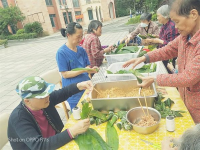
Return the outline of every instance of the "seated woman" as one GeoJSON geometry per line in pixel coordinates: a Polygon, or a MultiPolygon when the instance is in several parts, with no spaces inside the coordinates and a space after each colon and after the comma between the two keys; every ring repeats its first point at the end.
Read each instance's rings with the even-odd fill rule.
{"type": "MultiPolygon", "coordinates": [[[[96,71],[71,71],[72,69],[79,68],[84,68],[89,67],[90,63],[87,54],[83,48],[79,46],[78,46],[82,39],[83,34],[83,30],[81,25],[77,23],[73,22],[69,24],[68,25],[66,29],[61,29],[61,34],[65,37],[67,36],[68,41],[59,48],[56,55],[56,59],[59,70],[60,73],[61,71],[62,79],[62,86],[65,87],[73,83],[75,83],[89,80],[90,79],[88,75],[88,73],[96,73],[96,71]]],[[[82,91],[68,98],[67,100],[69,104],[71,109],[72,109],[76,106],[82,95],[84,91],[82,91]]]]}
{"type": "MultiPolygon", "coordinates": [[[[158,43],[159,45],[158,47],[160,48],[168,44],[169,42],[174,40],[179,35],[178,31],[175,27],[175,23],[170,19],[169,14],[169,6],[167,5],[162,5],[157,11],[157,18],[160,23],[163,24],[160,31],[159,38],[151,39],[147,39],[146,42],[151,43],[158,43]]],[[[164,60],[163,63],[169,74],[172,74],[172,72],[168,69],[167,64],[168,64],[168,60],[164,60]]],[[[174,58],[172,62],[174,69],[175,67],[175,62],[176,58],[174,58]]]]}
{"type": "Polygon", "coordinates": [[[90,67],[94,67],[95,66],[100,67],[104,58],[104,54],[110,52],[113,48],[113,46],[110,46],[104,49],[102,47],[100,41],[98,37],[100,37],[102,33],[102,24],[101,22],[97,20],[92,20],[94,21],[91,21],[88,27],[88,33],[85,38],[83,45],[83,47],[86,51],[88,55],[90,62],[90,67]]]}
{"type": "Polygon", "coordinates": [[[142,40],[141,42],[141,37],[140,39],[137,35],[139,34],[145,36],[149,34],[156,36],[160,35],[159,34],[159,30],[158,25],[155,25],[157,24],[151,21],[152,17],[152,14],[150,13],[143,13],[140,18],[140,22],[141,22],[133,32],[132,32],[128,35],[124,39],[120,40],[120,44],[125,42],[125,43],[129,44],[127,43],[132,42],[136,43],[135,42],[139,45],[145,45],[145,40],[142,40]]]}
{"type": "Polygon", "coordinates": [[[19,84],[18,83],[16,90],[18,94],[22,100],[18,106],[13,110],[10,116],[8,124],[8,138],[13,150],[53,150],[57,149],[66,144],[72,140],[79,134],[83,133],[89,128],[90,124],[89,119],[85,119],[78,122],[72,126],[62,132],[64,126],[60,117],[55,107],[58,104],[64,101],[69,97],[83,90],[87,89],[91,91],[93,87],[92,82],[88,81],[77,83],[72,84],[57,91],[53,91],[55,86],[55,85],[46,82],[40,77],[34,76],[24,78],[19,84]]]}

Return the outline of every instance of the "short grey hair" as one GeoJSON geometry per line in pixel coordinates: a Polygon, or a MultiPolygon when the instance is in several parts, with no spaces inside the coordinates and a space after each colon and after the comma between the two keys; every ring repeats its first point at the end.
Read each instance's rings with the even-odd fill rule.
{"type": "Polygon", "coordinates": [[[170,10],[168,5],[164,5],[162,6],[157,10],[157,14],[161,14],[163,17],[167,19],[170,18],[169,15],[170,10]]]}
{"type": "Polygon", "coordinates": [[[199,150],[200,146],[200,124],[197,124],[196,126],[184,132],[184,133],[180,139],[180,141],[179,150],[199,150]]]}

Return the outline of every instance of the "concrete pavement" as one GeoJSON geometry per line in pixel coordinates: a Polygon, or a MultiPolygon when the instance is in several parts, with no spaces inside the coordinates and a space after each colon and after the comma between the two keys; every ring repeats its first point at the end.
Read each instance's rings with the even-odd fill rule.
{"type": "MultiPolygon", "coordinates": [[[[41,74],[47,71],[52,69],[57,68],[56,59],[55,60],[56,53],[60,46],[66,42],[67,40],[60,35],[60,32],[53,35],[43,39],[35,40],[25,43],[16,45],[12,45],[4,49],[0,49],[0,107],[0,114],[6,112],[11,112],[19,104],[21,100],[15,91],[16,86],[20,80],[27,76],[36,76],[41,74]]],[[[110,45],[116,43],[120,39],[125,36],[128,32],[128,25],[127,29],[123,29],[117,32],[112,33],[113,26],[117,27],[127,22],[128,18],[124,16],[124,18],[119,19],[108,22],[104,28],[102,29],[106,28],[106,32],[102,34],[100,38],[102,45],[110,45]]],[[[64,113],[61,109],[58,109],[60,115],[64,123],[66,122],[65,118],[64,113]]]]}

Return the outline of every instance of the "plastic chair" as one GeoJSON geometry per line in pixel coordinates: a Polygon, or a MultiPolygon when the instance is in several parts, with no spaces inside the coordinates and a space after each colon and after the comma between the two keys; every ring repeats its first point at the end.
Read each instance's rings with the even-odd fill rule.
{"type": "MultiPolygon", "coordinates": [[[[46,82],[51,83],[57,85],[59,85],[59,89],[62,88],[61,76],[58,70],[56,69],[52,69],[54,70],[49,70],[49,71],[40,75],[40,77],[42,77],[46,82]]],[[[67,101],[65,101],[55,106],[57,108],[63,108],[65,113],[66,118],[67,120],[69,119],[69,115],[68,113],[70,109],[70,107],[67,101]]]]}
{"type": "Polygon", "coordinates": [[[0,144],[0,150],[6,145],[8,141],[7,130],[8,126],[8,122],[10,114],[11,113],[2,113],[0,116],[0,126],[1,124],[0,133],[1,137],[0,144]]]}

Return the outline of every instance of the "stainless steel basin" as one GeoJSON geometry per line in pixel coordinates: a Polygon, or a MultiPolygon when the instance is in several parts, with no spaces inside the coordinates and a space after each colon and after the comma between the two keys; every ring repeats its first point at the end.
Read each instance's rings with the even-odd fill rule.
{"type": "MultiPolygon", "coordinates": [[[[138,97],[129,97],[111,98],[97,98],[97,93],[94,89],[91,94],[91,102],[93,106],[93,108],[100,111],[105,110],[115,110],[113,111],[122,110],[128,110],[135,107],[139,107],[140,106],[138,102],[138,97]]],[[[137,80],[128,80],[126,81],[114,81],[110,82],[98,83],[94,86],[95,89],[100,90],[104,90],[114,88],[112,87],[126,89],[134,87],[137,87],[137,80]]],[[[153,83],[150,88],[154,91],[154,94],[150,96],[146,96],[148,107],[153,107],[154,105],[154,101],[156,96],[157,98],[157,93],[155,89],[155,85],[153,83]]],[[[140,100],[143,106],[146,106],[144,97],[139,97],[140,100]]]]}

